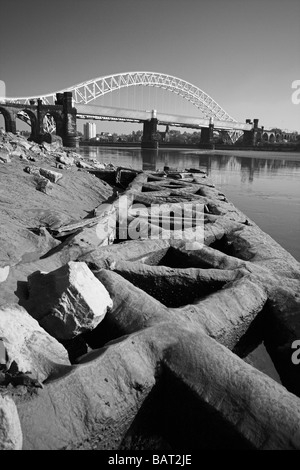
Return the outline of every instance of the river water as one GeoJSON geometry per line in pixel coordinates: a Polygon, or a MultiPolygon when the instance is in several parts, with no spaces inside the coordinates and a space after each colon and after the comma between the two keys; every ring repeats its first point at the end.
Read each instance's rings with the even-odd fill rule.
{"type": "Polygon", "coordinates": [[[153,170],[163,169],[164,166],[181,169],[194,168],[205,170],[212,178],[215,184],[231,201],[236,206],[295,257],[300,262],[300,153],[296,153],[245,151],[215,151],[176,149],[143,150],[139,148],[99,147],[81,147],[80,151],[85,157],[96,158],[101,162],[138,169],[153,170]]]}

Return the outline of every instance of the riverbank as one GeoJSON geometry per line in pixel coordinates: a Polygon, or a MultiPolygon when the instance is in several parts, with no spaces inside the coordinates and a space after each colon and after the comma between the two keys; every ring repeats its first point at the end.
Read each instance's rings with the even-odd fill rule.
{"type": "MultiPolygon", "coordinates": [[[[49,148],[40,156],[40,146],[34,161],[34,149],[27,149],[25,163],[15,149],[8,148],[1,166],[1,178],[7,186],[1,196],[1,211],[6,218],[1,231],[5,246],[13,246],[2,253],[0,335],[5,351],[0,363],[0,409],[8,417],[0,434],[7,437],[0,448],[47,449],[175,450],[225,449],[300,449],[300,394],[297,365],[292,361],[293,341],[300,337],[298,317],[300,309],[300,264],[225,197],[203,171],[168,172],[140,171],[108,166],[90,169],[74,154],[49,148]],[[171,225],[169,234],[149,212],[152,204],[163,204],[168,215],[187,203],[187,219],[202,230],[204,244],[197,242],[192,245],[177,236],[179,229],[171,225]],[[262,343],[266,360],[280,374],[279,384],[258,368],[253,353],[262,343]],[[135,204],[144,207],[144,217],[137,212],[135,204]],[[22,228],[14,240],[14,224],[22,228]],[[24,171],[27,166],[35,166],[37,170],[24,171]],[[127,211],[118,211],[126,201],[127,211]],[[126,228],[126,233],[120,233],[120,227],[126,228]],[[31,242],[30,231],[36,236],[31,242]],[[110,223],[117,218],[119,224],[110,223]]],[[[13,147],[13,136],[8,136],[8,143],[13,147]]]]}
{"type": "Polygon", "coordinates": [[[290,152],[288,151],[276,152],[268,150],[260,151],[262,150],[236,149],[233,148],[232,150],[221,150],[221,149],[202,151],[203,150],[184,152],[189,155],[213,154],[216,155],[231,155],[240,157],[255,158],[259,158],[277,160],[281,160],[300,161],[300,152],[290,152]]]}
{"type": "Polygon", "coordinates": [[[286,159],[277,159],[270,155],[265,159],[263,154],[256,158],[248,156],[247,152],[241,153],[242,156],[229,154],[215,154],[214,152],[193,154],[191,150],[180,149],[166,150],[161,149],[157,151],[125,148],[97,147],[82,147],[78,150],[84,158],[94,157],[100,162],[108,163],[112,161],[115,166],[125,166],[141,170],[157,171],[162,170],[166,166],[182,171],[187,168],[194,168],[206,171],[221,191],[225,193],[230,200],[260,226],[262,230],[269,234],[300,262],[300,247],[298,242],[300,230],[299,208],[300,204],[300,160],[296,159],[289,160],[289,153],[286,159]]]}
{"type": "MultiPolygon", "coordinates": [[[[269,153],[275,154],[280,153],[300,154],[300,150],[299,146],[277,145],[262,146],[252,147],[239,147],[235,145],[227,145],[215,144],[215,148],[210,150],[204,147],[202,148],[197,144],[182,144],[166,142],[159,142],[159,149],[189,149],[198,151],[202,152],[210,151],[231,152],[231,151],[236,152],[236,151],[240,152],[269,153]]],[[[80,147],[89,146],[95,147],[128,148],[141,148],[141,142],[112,142],[104,141],[106,142],[92,141],[80,141],[80,147]]]]}

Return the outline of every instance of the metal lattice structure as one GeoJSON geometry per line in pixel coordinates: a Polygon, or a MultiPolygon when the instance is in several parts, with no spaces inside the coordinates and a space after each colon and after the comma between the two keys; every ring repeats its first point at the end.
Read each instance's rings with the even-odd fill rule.
{"type": "MultiPolygon", "coordinates": [[[[40,98],[44,104],[55,104],[56,93],[62,93],[65,91],[72,91],[74,101],[74,105],[81,103],[86,104],[106,94],[126,87],[135,86],[143,86],[158,87],[174,93],[180,96],[190,102],[200,110],[206,118],[214,118],[222,121],[237,122],[221,106],[206,93],[196,86],[186,81],[176,77],[161,73],[149,72],[128,72],[105,76],[94,79],[72,86],[67,89],[41,96],[17,98],[9,99],[12,101],[27,104],[32,100],[40,98]]],[[[241,132],[231,132],[230,134],[232,141],[236,141],[241,132]]]]}

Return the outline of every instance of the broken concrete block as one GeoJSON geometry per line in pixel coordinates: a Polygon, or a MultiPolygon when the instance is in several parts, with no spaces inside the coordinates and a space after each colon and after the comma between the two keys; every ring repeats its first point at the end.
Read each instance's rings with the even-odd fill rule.
{"type": "Polygon", "coordinates": [[[56,161],[65,165],[73,165],[74,163],[74,159],[73,157],[69,157],[64,155],[60,156],[59,155],[56,159],[56,161]]]}
{"type": "Polygon", "coordinates": [[[59,136],[52,134],[48,133],[43,136],[43,139],[42,146],[47,152],[51,152],[56,151],[62,148],[63,144],[62,138],[59,136]]]}
{"type": "Polygon", "coordinates": [[[105,164],[104,164],[100,162],[95,159],[92,159],[90,162],[93,167],[97,169],[105,169],[105,164]]]}
{"type": "Polygon", "coordinates": [[[22,139],[18,139],[20,140],[14,142],[16,145],[24,148],[27,150],[28,150],[32,147],[32,143],[31,143],[26,140],[21,138],[22,139]]]}
{"type": "Polygon", "coordinates": [[[41,150],[41,148],[39,144],[35,143],[30,147],[30,151],[35,153],[39,153],[41,150]]]}
{"type": "Polygon", "coordinates": [[[18,414],[17,408],[13,400],[8,396],[0,396],[0,450],[21,450],[22,448],[23,440],[21,427],[18,414]]]}
{"type": "Polygon", "coordinates": [[[20,372],[30,372],[32,377],[41,382],[45,380],[55,371],[63,367],[70,365],[66,349],[43,329],[39,325],[37,321],[29,315],[23,307],[13,304],[0,307],[0,333],[6,354],[6,368],[9,369],[13,363],[15,369],[20,372]]]}
{"type": "Polygon", "coordinates": [[[51,191],[53,187],[50,181],[47,179],[43,177],[39,179],[37,183],[36,189],[46,194],[49,194],[49,191],[51,191]]]}
{"type": "Polygon", "coordinates": [[[70,262],[55,271],[46,274],[39,271],[32,274],[28,278],[30,298],[28,308],[31,315],[39,321],[40,325],[54,337],[61,340],[68,340],[84,332],[94,329],[104,318],[108,308],[111,308],[113,304],[108,292],[101,282],[96,278],[84,262],[70,262]]]}
{"type": "Polygon", "coordinates": [[[40,172],[38,168],[33,166],[29,167],[31,166],[26,166],[24,169],[25,172],[31,174],[38,176],[40,176],[40,172]]]}
{"type": "Polygon", "coordinates": [[[54,171],[41,168],[39,170],[41,176],[45,177],[46,178],[50,181],[54,183],[57,183],[63,176],[61,173],[55,172],[54,171]]]}
{"type": "Polygon", "coordinates": [[[84,169],[91,169],[93,168],[92,165],[86,163],[81,161],[79,161],[76,163],[77,167],[84,169]]]}

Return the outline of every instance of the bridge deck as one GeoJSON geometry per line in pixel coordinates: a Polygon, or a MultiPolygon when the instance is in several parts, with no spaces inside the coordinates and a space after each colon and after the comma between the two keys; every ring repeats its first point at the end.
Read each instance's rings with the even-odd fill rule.
{"type": "MultiPolygon", "coordinates": [[[[82,119],[86,118],[93,119],[100,119],[136,122],[143,122],[152,118],[152,110],[146,110],[142,111],[122,108],[118,108],[92,105],[86,105],[76,104],[77,113],[77,117],[82,119]]],[[[159,124],[179,126],[195,128],[208,127],[210,122],[210,120],[206,118],[201,118],[190,116],[183,116],[172,114],[168,114],[157,112],[156,114],[159,124]]],[[[253,126],[251,124],[229,121],[224,121],[214,120],[214,128],[222,130],[251,130],[253,126]]]]}
{"type": "MultiPolygon", "coordinates": [[[[153,110],[138,110],[95,105],[79,104],[75,104],[74,106],[77,110],[77,118],[82,119],[88,119],[133,122],[142,122],[150,120],[153,116],[153,110]]],[[[159,124],[198,129],[202,127],[209,127],[210,119],[191,116],[185,116],[156,112],[156,117],[159,124]]],[[[227,121],[213,120],[214,128],[219,130],[240,131],[245,131],[253,129],[253,125],[245,123],[232,121],[227,121]]],[[[37,109],[36,105],[6,102],[2,107],[10,107],[22,110],[31,110],[33,111],[37,109]]],[[[43,105],[44,108],[47,108],[48,112],[63,107],[60,105],[43,105]]]]}

